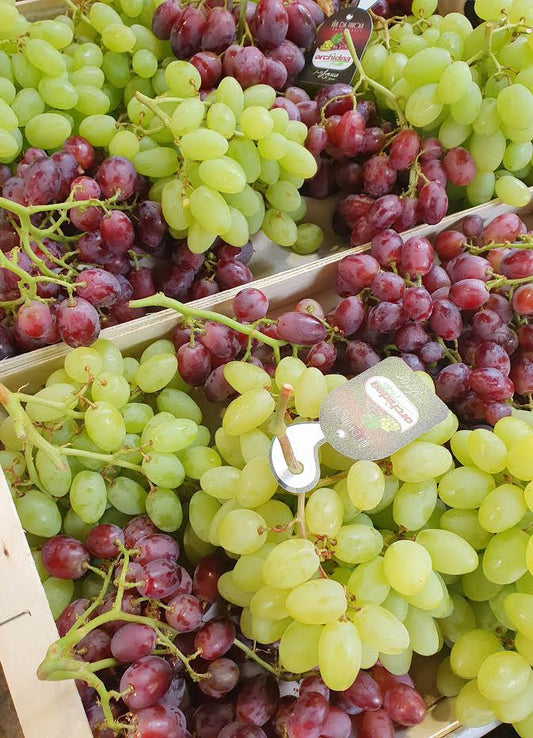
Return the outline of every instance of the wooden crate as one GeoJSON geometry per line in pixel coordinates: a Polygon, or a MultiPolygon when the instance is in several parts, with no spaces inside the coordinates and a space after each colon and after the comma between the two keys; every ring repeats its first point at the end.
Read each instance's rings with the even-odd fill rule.
{"type": "MultiPolygon", "coordinates": [[[[5,595],[0,603],[0,657],[24,734],[27,738],[63,738],[67,724],[69,738],[88,738],[90,734],[75,687],[70,682],[40,683],[36,677],[36,669],[51,642],[57,638],[54,622],[4,477],[0,473],[0,584],[5,595]]],[[[329,309],[335,302],[335,274],[338,261],[348,253],[364,251],[366,247],[359,247],[254,283],[265,292],[271,302],[271,315],[276,315],[303,297],[315,296],[329,309]]],[[[455,738],[477,738],[490,730],[464,731],[453,718],[453,700],[438,698],[434,683],[435,661],[420,660],[414,676],[431,708],[423,724],[400,732],[397,738],[441,738],[451,735],[455,738]]],[[[52,370],[60,366],[68,349],[63,345],[56,345],[0,362],[0,380],[13,390],[27,384],[35,390],[52,370]]],[[[177,317],[173,311],[165,310],[125,324],[104,330],[102,336],[112,340],[123,352],[135,354],[154,339],[168,336],[176,323],[177,317]]],[[[231,300],[237,288],[190,304],[226,314],[231,313],[231,300]]],[[[475,212],[488,221],[496,215],[514,210],[498,200],[466,212],[475,212]]],[[[465,216],[461,214],[449,216],[437,226],[425,226],[414,229],[409,233],[430,236],[452,226],[465,216]]],[[[529,207],[521,211],[524,217],[533,212],[533,208],[529,207]]]]}

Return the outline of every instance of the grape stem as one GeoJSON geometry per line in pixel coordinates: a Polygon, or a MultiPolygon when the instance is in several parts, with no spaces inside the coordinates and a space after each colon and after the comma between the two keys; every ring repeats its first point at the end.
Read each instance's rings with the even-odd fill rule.
{"type": "Polygon", "coordinates": [[[250,648],[239,640],[236,637],[233,642],[235,646],[241,650],[244,653],[251,659],[255,661],[266,670],[272,674],[277,678],[279,677],[279,671],[275,669],[272,665],[260,658],[253,649],[250,648]]]}
{"type": "Polygon", "coordinates": [[[246,325],[240,323],[234,319],[219,313],[212,311],[195,308],[171,298],[161,293],[157,293],[148,297],[130,301],[128,306],[133,308],[156,307],[171,309],[177,312],[185,318],[193,317],[201,320],[214,321],[224,325],[238,332],[249,336],[267,345],[273,350],[276,363],[281,360],[280,350],[283,346],[288,345],[286,341],[278,340],[270,337],[258,331],[254,324],[246,325]]]}
{"type": "Polygon", "coordinates": [[[407,125],[407,120],[404,114],[399,107],[396,96],[384,86],[367,76],[363,68],[356,51],[353,42],[350,32],[346,29],[344,32],[344,39],[358,73],[363,82],[385,97],[386,97],[396,114],[398,120],[401,125],[407,125]]]}
{"type": "Polygon", "coordinates": [[[285,416],[290,398],[293,393],[293,387],[289,384],[283,384],[280,390],[280,395],[278,401],[274,423],[273,431],[279,441],[282,452],[289,471],[293,474],[300,474],[303,470],[303,466],[295,457],[293,448],[287,435],[287,427],[285,421],[285,416]]]}

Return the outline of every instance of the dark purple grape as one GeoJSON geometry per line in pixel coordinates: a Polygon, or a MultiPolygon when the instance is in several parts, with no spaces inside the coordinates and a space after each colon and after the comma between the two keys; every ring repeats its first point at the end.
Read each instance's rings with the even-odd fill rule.
{"type": "Polygon", "coordinates": [[[164,0],[154,11],[152,18],[152,31],[157,38],[161,40],[169,40],[171,35],[172,28],[174,24],[178,19],[181,13],[181,6],[179,0],[164,0]]]}

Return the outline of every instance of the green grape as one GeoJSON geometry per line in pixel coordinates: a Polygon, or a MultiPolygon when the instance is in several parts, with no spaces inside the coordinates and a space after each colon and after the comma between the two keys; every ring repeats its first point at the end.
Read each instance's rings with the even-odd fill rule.
{"type": "Polygon", "coordinates": [[[231,218],[229,208],[220,193],[210,187],[202,185],[191,192],[189,199],[189,205],[192,216],[197,220],[201,227],[219,235],[224,233],[231,227],[231,218]]]}
{"type": "Polygon", "coordinates": [[[519,129],[528,127],[531,123],[531,119],[533,114],[533,95],[528,88],[520,84],[512,84],[500,91],[497,98],[497,110],[501,121],[510,127],[519,129]]]}
{"type": "Polygon", "coordinates": [[[226,432],[233,436],[237,436],[255,429],[269,418],[274,410],[275,406],[274,400],[268,391],[264,389],[256,389],[248,391],[230,403],[223,418],[223,427],[226,432]]]}
{"type": "Polygon", "coordinates": [[[229,434],[221,427],[215,431],[215,444],[222,458],[229,464],[238,468],[242,468],[245,463],[241,450],[239,439],[240,438],[229,434]]]}
{"type": "Polygon", "coordinates": [[[241,395],[250,390],[263,388],[269,390],[271,386],[271,379],[267,372],[261,368],[254,365],[240,361],[231,361],[224,365],[223,371],[225,380],[241,395]]]}
{"type": "Polygon", "coordinates": [[[489,701],[481,695],[478,688],[477,681],[473,680],[464,685],[456,698],[455,705],[455,709],[457,718],[465,727],[470,728],[485,726],[495,720],[495,716],[489,701]]]}
{"type": "Polygon", "coordinates": [[[10,106],[14,100],[16,96],[16,90],[15,86],[9,79],[0,77],[0,98],[10,106]]]}
{"type": "Polygon", "coordinates": [[[288,671],[297,674],[303,673],[315,667],[319,661],[319,644],[321,635],[323,631],[323,626],[319,625],[310,625],[294,621],[287,628],[281,637],[279,645],[279,656],[280,664],[288,671]]]}
{"type": "Polygon", "coordinates": [[[436,444],[425,442],[415,441],[402,448],[391,456],[394,474],[400,481],[413,482],[420,482],[445,474],[452,464],[452,457],[449,451],[445,448],[436,444]]]}
{"type": "Polygon", "coordinates": [[[139,49],[134,55],[132,59],[132,67],[134,72],[141,77],[146,78],[150,78],[157,72],[158,66],[158,61],[154,54],[149,49],[139,49]]]}
{"type": "Polygon", "coordinates": [[[409,648],[409,634],[404,624],[385,608],[375,604],[365,604],[350,616],[363,642],[367,643],[381,652],[391,655],[401,654],[409,648]]]}
{"type": "Polygon", "coordinates": [[[135,34],[132,29],[126,26],[121,21],[108,24],[102,31],[101,36],[102,44],[109,50],[117,53],[130,52],[134,49],[136,41],[135,34]]]}
{"type": "Polygon", "coordinates": [[[107,485],[107,495],[110,503],[118,510],[123,513],[130,515],[136,515],[144,513],[146,508],[146,491],[139,483],[134,480],[124,476],[119,476],[107,485]]]}
{"type": "Polygon", "coordinates": [[[219,544],[229,552],[239,554],[248,554],[259,549],[266,540],[267,535],[266,528],[266,523],[262,517],[254,511],[242,509],[236,509],[227,513],[222,519],[218,525],[217,530],[217,536],[219,544]]]}
{"type": "Polygon", "coordinates": [[[246,137],[253,140],[258,140],[267,136],[273,131],[274,122],[268,110],[258,105],[254,105],[246,106],[246,96],[245,99],[245,108],[239,116],[239,126],[246,137]]]}
{"type": "MultiPolygon", "coordinates": [[[[437,38],[436,41],[437,46],[448,50],[451,56],[454,61],[461,60],[464,53],[464,43],[462,38],[458,33],[451,31],[441,33],[437,38]]],[[[428,29],[429,31],[434,29],[428,29]]]]}
{"type": "Polygon", "coordinates": [[[172,454],[168,453],[153,452],[151,451],[149,456],[145,456],[142,462],[143,471],[150,481],[154,485],[172,489],[179,487],[185,478],[185,471],[184,466],[180,460],[172,454]]]}
{"type": "Polygon", "coordinates": [[[400,622],[404,621],[408,613],[409,605],[407,601],[393,591],[390,591],[385,600],[381,603],[384,608],[392,613],[400,622]]]}
{"type": "Polygon", "coordinates": [[[111,141],[117,133],[115,121],[113,117],[108,115],[90,115],[81,122],[79,130],[80,135],[84,137],[95,146],[102,147],[108,147],[111,141]]]}
{"type": "Polygon", "coordinates": [[[122,23],[120,16],[112,7],[102,2],[96,2],[91,7],[89,14],[89,20],[92,26],[101,34],[106,27],[108,25],[112,23],[122,23]]]}
{"type": "Polygon", "coordinates": [[[438,652],[442,646],[440,629],[431,615],[415,607],[410,606],[404,625],[408,632],[409,636],[409,645],[412,651],[423,656],[430,656],[438,652]]]}
{"type": "Polygon", "coordinates": [[[405,674],[410,670],[413,652],[408,650],[403,653],[396,655],[390,655],[383,653],[378,654],[381,664],[391,673],[399,676],[405,674]]]}
{"type": "Polygon", "coordinates": [[[27,42],[24,51],[28,60],[34,67],[47,74],[53,77],[62,74],[65,70],[65,61],[61,53],[48,42],[41,39],[31,38],[27,42]]]}
{"type": "Polygon", "coordinates": [[[173,61],[165,68],[165,79],[170,89],[176,96],[184,98],[192,98],[196,96],[201,86],[201,80],[200,73],[193,65],[186,61],[173,61]]]}
{"type": "Polygon", "coordinates": [[[92,86],[101,89],[105,82],[105,74],[99,67],[88,65],[70,73],[69,79],[73,86],[92,86]]]}
{"type": "Polygon", "coordinates": [[[479,205],[489,201],[493,197],[495,185],[495,177],[493,172],[478,172],[470,183],[466,186],[466,191],[469,202],[473,205],[479,205]]]}
{"type": "Polygon", "coordinates": [[[241,436],[239,440],[242,457],[246,463],[257,457],[269,457],[271,442],[269,437],[259,429],[255,429],[241,436]]]}
{"type": "Polygon", "coordinates": [[[330,689],[343,690],[352,685],[360,669],[362,657],[362,644],[357,628],[348,621],[330,622],[325,625],[321,633],[318,645],[318,664],[322,678],[330,689]]]}
{"type": "Polygon", "coordinates": [[[450,111],[451,115],[456,122],[462,125],[471,125],[477,118],[481,110],[482,96],[480,89],[477,83],[472,81],[469,85],[467,90],[460,99],[450,106],[450,111]]]}
{"type": "Polygon", "coordinates": [[[172,179],[166,183],[163,187],[161,195],[161,203],[164,216],[170,227],[179,230],[186,229],[190,222],[190,212],[183,206],[183,197],[184,189],[182,181],[178,179],[172,179]]]}
{"type": "Polygon", "coordinates": [[[467,510],[452,509],[444,511],[440,519],[440,527],[444,530],[452,532],[458,535],[466,541],[476,550],[482,550],[486,547],[492,536],[480,523],[478,519],[478,514],[476,510],[467,510]]]}
{"type": "MultiPolygon", "coordinates": [[[[321,227],[313,223],[303,223],[298,225],[296,242],[292,245],[292,250],[299,255],[306,255],[317,252],[322,245],[324,238],[324,233],[321,227]]],[[[300,219],[296,216],[298,211],[292,211],[290,216],[296,221],[300,219]]],[[[302,216],[304,218],[305,212],[302,216]]]]}
{"type": "Polygon", "coordinates": [[[469,602],[459,594],[450,591],[450,597],[453,604],[453,609],[450,615],[439,620],[439,626],[444,637],[453,644],[463,635],[476,627],[476,619],[472,608],[469,602]]]}
{"type": "Polygon", "coordinates": [[[410,58],[403,69],[403,75],[408,82],[417,87],[431,83],[437,83],[442,77],[444,72],[453,68],[451,57],[447,50],[434,47],[420,51],[410,58]]]}
{"type": "Polygon", "coordinates": [[[274,587],[263,586],[255,591],[250,602],[250,609],[253,616],[263,619],[278,620],[284,619],[288,616],[288,612],[286,608],[286,602],[289,594],[287,590],[272,588],[274,587]]]}
{"type": "Polygon", "coordinates": [[[507,483],[499,486],[492,490],[485,498],[481,504],[479,511],[479,521],[484,529],[493,533],[498,533],[506,530],[518,524],[526,512],[527,508],[523,490],[519,487],[512,484],[507,483]]]}
{"type": "Polygon", "coordinates": [[[435,507],[437,500],[437,486],[435,481],[432,479],[424,482],[412,483],[404,483],[400,488],[393,501],[393,514],[395,522],[407,530],[417,530],[423,527],[428,521],[435,507]]]}
{"type": "Polygon", "coordinates": [[[42,389],[35,393],[32,399],[26,404],[26,411],[29,417],[33,422],[44,423],[63,419],[67,410],[72,409],[76,406],[78,399],[75,393],[76,391],[74,385],[68,384],[58,383],[42,389]],[[57,408],[41,405],[39,399],[46,401],[52,401],[61,406],[57,408]]]}
{"type": "Polygon", "coordinates": [[[103,360],[101,354],[93,348],[83,347],[78,347],[66,355],[64,365],[65,371],[72,379],[81,384],[96,377],[103,369],[103,360]]]}
{"type": "Polygon", "coordinates": [[[374,44],[367,47],[362,59],[362,66],[369,77],[375,80],[379,80],[385,63],[388,57],[388,53],[386,48],[379,44],[374,44]]]}
{"type": "Polygon", "coordinates": [[[139,152],[140,150],[139,141],[137,137],[133,132],[124,129],[115,132],[108,145],[109,152],[111,156],[122,156],[132,161],[139,152]]]}
{"type": "Polygon", "coordinates": [[[472,129],[470,125],[464,126],[457,123],[455,121],[451,116],[447,116],[443,121],[439,129],[438,137],[445,148],[453,148],[459,146],[470,136],[472,129]]]}
{"type": "Polygon", "coordinates": [[[104,401],[120,409],[124,407],[128,402],[130,395],[130,388],[127,380],[123,377],[108,371],[104,371],[94,380],[91,389],[92,399],[97,402],[104,401]]]}
{"type": "Polygon", "coordinates": [[[414,595],[426,584],[432,569],[431,557],[424,547],[413,541],[401,540],[395,542],[389,546],[384,555],[384,573],[390,585],[403,595],[414,595]]]}
{"type": "Polygon", "coordinates": [[[297,239],[298,233],[296,224],[291,216],[285,213],[275,209],[270,209],[266,211],[262,224],[262,229],[268,238],[279,245],[287,247],[294,245],[297,239]]]}
{"type": "Polygon", "coordinates": [[[361,510],[369,510],[373,508],[380,502],[383,497],[385,489],[385,479],[383,473],[379,467],[375,462],[367,461],[358,461],[351,466],[347,477],[347,487],[350,498],[354,505],[361,510]]]}
{"type": "Polygon", "coordinates": [[[272,499],[267,502],[257,507],[255,511],[264,518],[270,530],[268,531],[267,540],[269,544],[277,544],[287,540],[291,537],[290,531],[293,518],[293,514],[290,508],[284,503],[279,500],[272,499]],[[273,528],[280,529],[275,531],[273,528]]]}
{"type": "Polygon", "coordinates": [[[346,598],[342,585],[330,579],[321,578],[308,581],[294,588],[287,597],[285,605],[289,615],[299,622],[314,625],[330,623],[339,619],[344,613],[347,607],[346,598]]]}
{"type": "Polygon", "coordinates": [[[523,207],[530,203],[531,195],[528,186],[517,177],[509,176],[502,176],[497,179],[495,185],[495,191],[497,196],[504,202],[515,207],[523,207]]]}
{"type": "Polygon", "coordinates": [[[27,88],[19,91],[11,104],[12,109],[18,120],[19,126],[23,127],[34,117],[44,112],[45,106],[44,102],[37,91],[32,88],[27,88]]]}
{"type": "Polygon", "coordinates": [[[277,490],[278,486],[270,470],[269,457],[263,456],[249,460],[240,473],[236,487],[233,488],[237,500],[242,507],[255,508],[269,501],[277,490]]]}
{"type": "Polygon", "coordinates": [[[257,146],[260,156],[264,159],[272,161],[279,161],[283,156],[286,149],[286,137],[281,134],[276,132],[272,132],[268,136],[261,138],[258,142],[257,146]]]}
{"type": "Polygon", "coordinates": [[[20,497],[16,497],[14,501],[20,520],[25,531],[34,535],[49,538],[59,533],[61,526],[61,515],[55,502],[49,496],[38,490],[34,489],[29,489],[20,497]]]}
{"type": "Polygon", "coordinates": [[[474,466],[470,455],[468,451],[467,441],[471,431],[466,430],[462,430],[454,433],[450,440],[450,445],[452,452],[458,461],[464,466],[474,466]]]}
{"type": "Polygon", "coordinates": [[[204,472],[200,479],[200,485],[202,489],[209,494],[220,500],[227,500],[236,497],[236,486],[238,482],[240,474],[240,470],[231,466],[220,466],[213,467],[204,472]]]}
{"type": "Polygon", "coordinates": [[[437,85],[433,83],[423,85],[415,90],[409,97],[406,104],[405,113],[408,121],[413,125],[417,127],[422,127],[427,126],[432,123],[438,118],[442,111],[442,104],[439,100],[437,92],[437,85]]]}
{"type": "Polygon", "coordinates": [[[263,84],[257,84],[250,87],[244,91],[244,107],[248,108],[252,106],[258,106],[263,109],[269,109],[274,104],[276,96],[276,91],[271,86],[263,84]]]}
{"type": "Polygon", "coordinates": [[[498,19],[503,9],[504,10],[508,10],[512,4],[512,0],[476,0],[474,8],[477,15],[484,20],[498,19]]]}
{"type": "MultiPolygon", "coordinates": [[[[177,370],[177,360],[175,355],[169,353],[154,356],[139,366],[135,376],[135,380],[140,389],[144,392],[157,392],[167,386],[174,376],[177,370]]],[[[158,408],[161,396],[158,397],[158,408]]]]}
{"type": "Polygon", "coordinates": [[[28,141],[32,146],[48,149],[57,148],[70,136],[72,128],[68,120],[59,114],[55,113],[43,113],[37,115],[27,122],[25,130],[25,134],[28,141]]]}
{"type": "Polygon", "coordinates": [[[277,183],[280,178],[280,164],[276,161],[270,161],[261,159],[261,169],[259,177],[259,180],[265,184],[269,185],[273,185],[277,183]]]}
{"type": "Polygon", "coordinates": [[[297,381],[294,388],[294,399],[296,411],[300,417],[311,418],[318,418],[321,407],[327,395],[327,387],[325,381],[324,376],[320,370],[314,367],[308,367],[302,372],[297,381]]]}
{"type": "Polygon", "coordinates": [[[146,426],[142,434],[142,442],[143,446],[147,444],[151,446],[156,452],[171,453],[175,453],[182,450],[187,449],[197,436],[198,430],[197,424],[188,419],[171,417],[167,420],[163,420],[156,425],[151,424],[146,426]]]}
{"type": "Polygon", "coordinates": [[[74,57],[75,68],[77,69],[87,65],[99,67],[102,66],[103,60],[103,53],[101,49],[97,44],[90,42],[79,45],[75,50],[74,57]]]}
{"type": "Polygon", "coordinates": [[[289,117],[287,112],[283,109],[279,108],[275,108],[270,111],[272,118],[274,122],[274,132],[281,133],[283,134],[289,121],[289,117]]]}
{"type": "MultiPolygon", "coordinates": [[[[35,464],[41,484],[47,492],[57,497],[62,497],[68,493],[71,485],[72,477],[70,466],[66,460],[63,463],[65,468],[59,469],[57,466],[50,458],[44,450],[38,449],[35,459],[35,464]]],[[[24,468],[18,473],[15,466],[16,475],[20,478],[25,468],[25,463],[24,468]]],[[[7,466],[2,459],[2,466],[6,474],[7,466]]]]}
{"type": "Polygon", "coordinates": [[[28,58],[24,55],[17,53],[12,56],[11,61],[14,79],[22,88],[37,88],[41,77],[41,71],[30,62],[28,58]]]}
{"type": "Polygon", "coordinates": [[[436,675],[436,686],[440,693],[445,697],[453,697],[457,696],[462,688],[465,684],[465,680],[460,678],[452,671],[450,663],[450,658],[446,657],[440,662],[436,675]]]}
{"type": "MultiPolygon", "coordinates": [[[[257,149],[253,141],[246,138],[233,138],[228,146],[226,141],[226,148],[224,154],[227,148],[228,156],[235,160],[242,168],[246,175],[246,181],[249,183],[255,182],[259,177],[261,172],[261,160],[257,149]]],[[[221,134],[215,134],[218,136],[221,134]]]]}
{"type": "Polygon", "coordinates": [[[54,578],[49,576],[43,584],[43,586],[53,618],[58,618],[59,616],[71,601],[74,595],[74,582],[71,580],[54,578]]]}
{"type": "Polygon", "coordinates": [[[418,440],[434,443],[443,444],[450,440],[457,430],[459,421],[456,415],[450,411],[445,419],[424,434],[418,437],[418,440]]]}
{"type": "Polygon", "coordinates": [[[509,584],[516,581],[527,571],[526,558],[526,551],[529,540],[528,534],[518,528],[514,527],[495,535],[488,544],[483,559],[483,570],[487,578],[491,581],[498,584],[509,584]]]}
{"type": "Polygon", "coordinates": [[[521,169],[529,164],[533,155],[533,143],[530,141],[523,143],[518,143],[510,142],[507,146],[503,160],[505,168],[510,171],[516,171],[521,169]]]}
{"type": "Polygon", "coordinates": [[[249,225],[247,219],[237,209],[230,207],[229,211],[231,222],[230,228],[223,233],[222,237],[225,242],[237,248],[241,248],[249,241],[250,233],[249,225]]]}
{"type": "Polygon", "coordinates": [[[260,643],[267,644],[273,643],[279,640],[292,621],[289,617],[280,621],[272,621],[252,617],[252,638],[260,643]]]}
{"type": "Polygon", "coordinates": [[[158,147],[150,150],[141,151],[134,157],[133,162],[138,173],[153,178],[167,177],[175,173],[178,167],[178,162],[177,153],[174,149],[167,147],[158,147]]]}
{"type": "Polygon", "coordinates": [[[109,402],[101,400],[92,405],[86,410],[85,417],[85,429],[90,439],[102,449],[107,452],[114,452],[121,448],[123,443],[126,432],[124,421],[118,409],[109,402]]]}
{"type": "Polygon", "coordinates": [[[295,385],[298,379],[306,368],[305,364],[300,358],[289,356],[281,359],[275,370],[274,379],[277,386],[281,387],[285,384],[295,385]]]}
{"type": "Polygon", "coordinates": [[[112,85],[120,89],[125,88],[131,76],[129,59],[129,55],[125,53],[120,54],[112,51],[106,51],[103,57],[102,68],[106,78],[112,85]]]}
{"type": "Polygon", "coordinates": [[[281,211],[291,213],[297,209],[301,202],[301,198],[297,188],[287,181],[280,181],[268,187],[265,193],[267,199],[271,205],[281,211]]]}
{"type": "Polygon", "coordinates": [[[318,569],[320,561],[310,540],[293,538],[280,543],[269,553],[264,562],[263,569],[263,578],[266,584],[272,587],[284,589],[292,589],[302,584],[311,578],[318,569]]]}
{"type": "Polygon", "coordinates": [[[106,508],[107,500],[107,495],[106,486],[104,480],[100,474],[92,471],[81,471],[73,478],[70,493],[70,502],[73,510],[85,523],[94,523],[101,518],[106,508]]]}
{"type": "Polygon", "coordinates": [[[332,547],[336,558],[346,563],[353,564],[358,564],[371,562],[378,556],[382,549],[383,545],[383,539],[380,533],[371,526],[360,524],[356,520],[354,523],[340,527],[335,536],[336,543],[332,547]]]}
{"type": "Polygon", "coordinates": [[[380,80],[384,85],[390,89],[397,81],[403,77],[403,70],[408,61],[408,59],[406,55],[402,53],[391,53],[388,57],[384,64],[380,80]]]}
{"type": "Polygon", "coordinates": [[[434,570],[445,574],[458,575],[465,574],[475,570],[478,564],[478,556],[469,543],[453,532],[438,529],[432,530],[428,529],[422,531],[417,535],[416,542],[423,546],[429,552],[434,570]]]}
{"type": "Polygon", "coordinates": [[[478,689],[483,696],[490,701],[495,700],[501,701],[516,698],[526,689],[531,673],[531,668],[527,660],[520,654],[510,651],[500,651],[489,655],[480,666],[477,677],[478,689]]]}
{"type": "Polygon", "coordinates": [[[76,514],[72,508],[68,509],[65,515],[63,523],[63,532],[68,535],[73,537],[81,541],[85,540],[90,530],[94,527],[94,523],[86,523],[76,514]]]}
{"type": "Polygon", "coordinates": [[[248,607],[251,599],[251,594],[243,591],[238,586],[234,580],[232,572],[225,572],[219,579],[217,584],[219,592],[224,599],[229,602],[240,607],[248,607]]]}
{"type": "Polygon", "coordinates": [[[413,0],[411,11],[414,16],[419,16],[425,18],[427,18],[433,14],[436,10],[438,6],[437,0],[413,0]]]}
{"type": "Polygon", "coordinates": [[[533,595],[515,592],[511,592],[506,597],[504,603],[504,611],[510,622],[513,629],[518,631],[528,638],[533,640],[533,595]]]}
{"type": "Polygon", "coordinates": [[[516,440],[509,449],[507,455],[507,468],[511,475],[522,481],[533,481],[533,434],[528,434],[516,440]]]}
{"type": "Polygon", "coordinates": [[[16,430],[10,415],[0,423],[0,440],[6,450],[13,451],[20,451],[24,449],[24,441],[18,438],[16,430]]]}
{"type": "Polygon", "coordinates": [[[187,478],[200,480],[204,473],[213,468],[217,468],[221,466],[221,459],[217,452],[213,449],[199,446],[197,447],[194,446],[185,450],[181,457],[187,478]]]}
{"type": "Polygon", "coordinates": [[[75,88],[78,95],[78,100],[74,109],[85,116],[93,114],[106,114],[110,106],[109,99],[103,90],[86,85],[80,85],[75,88]]]}
{"type": "Polygon", "coordinates": [[[228,157],[222,157],[201,162],[199,169],[199,174],[204,183],[218,192],[231,193],[238,193],[242,191],[246,184],[246,176],[242,168],[237,162],[228,157]]]}
{"type": "MultiPolygon", "coordinates": [[[[184,134],[180,142],[180,147],[183,154],[186,158],[201,161],[218,158],[224,155],[228,150],[228,142],[223,136],[215,131],[200,128],[184,134]]],[[[227,154],[231,157],[231,149],[227,154]]]]}
{"type": "Polygon", "coordinates": [[[493,172],[502,162],[506,147],[506,141],[505,137],[500,130],[498,130],[490,136],[481,136],[477,134],[473,134],[470,143],[470,150],[479,172],[493,172]]]}
{"type": "Polygon", "coordinates": [[[284,132],[284,136],[288,139],[297,143],[304,144],[307,137],[307,126],[303,122],[294,120],[289,120],[284,132]]]}
{"type": "Polygon", "coordinates": [[[219,501],[202,491],[197,491],[191,498],[189,506],[189,521],[192,529],[197,537],[202,541],[209,542],[209,529],[213,519],[221,507],[219,501]]]}
{"type": "MultiPolygon", "coordinates": [[[[4,450],[0,450],[0,465],[8,482],[11,483],[21,479],[26,469],[26,462],[23,455],[19,452],[4,450]]],[[[38,454],[41,453],[41,458],[44,456],[50,467],[57,471],[57,468],[54,462],[47,457],[42,450],[38,450],[38,454]]]]}
{"type": "Polygon", "coordinates": [[[314,156],[302,145],[293,141],[288,140],[286,144],[284,156],[280,159],[280,163],[289,173],[305,179],[309,179],[315,175],[318,167],[314,156]]]}
{"type": "MultiPolygon", "coordinates": [[[[236,562],[232,573],[235,583],[245,591],[253,594],[259,591],[263,587],[262,570],[264,559],[272,549],[274,545],[266,543],[260,549],[250,554],[241,556],[236,562]]],[[[275,589],[270,588],[271,591],[281,591],[275,589]]],[[[284,590],[286,596],[287,592],[284,590]]]]}
{"type": "Polygon", "coordinates": [[[530,716],[533,711],[532,701],[533,697],[533,675],[530,674],[526,687],[520,694],[513,698],[505,700],[491,700],[491,706],[498,720],[509,723],[514,723],[526,720],[530,716]]]}
{"type": "Polygon", "coordinates": [[[235,131],[236,125],[236,119],[235,114],[231,107],[221,102],[217,102],[209,107],[206,118],[207,127],[228,139],[232,137],[235,131]]]}
{"type": "Polygon", "coordinates": [[[439,495],[443,502],[450,507],[462,510],[466,510],[478,508],[487,494],[496,486],[492,476],[472,466],[454,468],[443,476],[438,485],[439,495]]]}
{"type": "Polygon", "coordinates": [[[146,496],[146,512],[154,524],[161,530],[168,532],[174,532],[181,526],[183,519],[183,513],[181,503],[174,490],[158,487],[146,496]]]}
{"type": "Polygon", "coordinates": [[[481,104],[480,110],[477,117],[473,123],[473,128],[475,133],[480,136],[491,136],[497,132],[500,126],[500,122],[498,116],[496,106],[496,100],[492,98],[486,97],[481,104]]]}
{"type": "Polygon", "coordinates": [[[519,653],[533,666],[533,641],[522,633],[518,631],[515,636],[515,647],[518,653],[519,653]]]}
{"type": "Polygon", "coordinates": [[[347,587],[348,591],[355,596],[358,602],[366,603],[379,604],[384,603],[390,592],[390,587],[384,573],[384,563],[382,557],[377,557],[356,567],[348,580],[347,587]]]}
{"type": "MultiPolygon", "coordinates": [[[[316,490],[312,493],[307,501],[305,509],[305,518],[308,530],[315,535],[322,535],[330,537],[334,537],[341,529],[344,509],[342,501],[338,495],[333,489],[325,488],[321,488],[316,490]]],[[[345,544],[350,545],[346,535],[343,538],[345,544]]]]}
{"type": "Polygon", "coordinates": [[[319,456],[320,462],[331,469],[340,470],[349,470],[353,464],[353,460],[339,453],[328,444],[324,442],[319,449],[319,456]]]}
{"type": "Polygon", "coordinates": [[[453,609],[453,604],[448,594],[447,588],[437,572],[431,572],[429,579],[421,590],[414,595],[407,598],[408,604],[424,611],[431,611],[432,617],[437,617],[436,610],[440,616],[442,610],[443,617],[450,613],[450,604],[453,609]]]}

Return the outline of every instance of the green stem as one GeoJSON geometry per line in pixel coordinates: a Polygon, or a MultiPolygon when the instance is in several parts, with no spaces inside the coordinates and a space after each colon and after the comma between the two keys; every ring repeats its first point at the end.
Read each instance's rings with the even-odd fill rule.
{"type": "Polygon", "coordinates": [[[75,418],[84,418],[84,413],[72,410],[65,406],[65,404],[60,402],[51,400],[37,396],[28,395],[24,393],[20,392],[16,393],[19,400],[23,402],[31,402],[43,406],[61,410],[65,416],[75,418]]]}
{"type": "Polygon", "coordinates": [[[133,308],[154,307],[159,307],[171,309],[186,317],[194,317],[201,320],[214,321],[222,324],[240,333],[242,333],[267,345],[273,350],[276,363],[281,360],[280,350],[282,346],[287,345],[287,342],[275,339],[265,335],[260,332],[252,325],[244,325],[233,319],[222,314],[211,311],[193,308],[188,305],[168,297],[162,293],[157,293],[152,296],[135,300],[129,302],[129,306],[133,308]]]}
{"type": "Polygon", "coordinates": [[[144,105],[150,110],[164,123],[167,128],[170,128],[171,122],[171,118],[166,113],[165,114],[153,99],[149,97],[138,91],[135,94],[136,99],[144,105]]]}
{"type": "Polygon", "coordinates": [[[398,120],[401,125],[407,125],[407,120],[403,112],[399,107],[396,96],[392,92],[382,85],[366,75],[360,61],[354,46],[350,32],[346,29],[344,32],[344,36],[345,42],[352,57],[355,66],[361,78],[368,85],[372,87],[389,101],[396,114],[398,120]]]}
{"type": "Polygon", "coordinates": [[[236,638],[235,638],[233,644],[238,648],[250,658],[276,677],[279,677],[279,672],[270,664],[259,657],[253,650],[243,643],[236,638]]]}
{"type": "MultiPolygon", "coordinates": [[[[123,467],[132,470],[143,473],[142,466],[121,459],[115,454],[103,454],[82,449],[65,446],[61,448],[61,455],[88,458],[101,462],[123,467]]],[[[129,452],[135,449],[128,449],[129,452]]]]}

